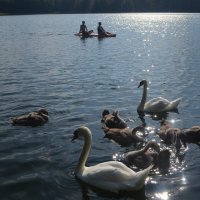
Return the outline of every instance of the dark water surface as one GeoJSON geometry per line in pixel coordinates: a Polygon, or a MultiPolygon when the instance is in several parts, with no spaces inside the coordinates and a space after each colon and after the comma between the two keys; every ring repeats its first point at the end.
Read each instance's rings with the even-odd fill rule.
{"type": "MultiPolygon", "coordinates": [[[[113,154],[122,153],[133,148],[122,147],[104,138],[104,134],[101,128],[101,114],[103,109],[118,110],[132,128],[141,123],[136,111],[137,106],[141,98],[142,90],[137,88],[140,81],[146,78],[150,83],[148,93],[148,99],[158,96],[162,96],[170,100],[180,97],[184,98],[179,106],[179,113],[170,113],[167,118],[174,122],[175,127],[185,128],[194,125],[199,125],[200,115],[200,85],[199,81],[200,73],[200,14],[98,14],[94,15],[44,15],[22,16],[4,16],[0,17],[0,127],[0,200],[29,199],[49,199],[117,199],[186,200],[191,199],[196,200],[200,198],[200,149],[195,145],[191,144],[182,159],[178,160],[172,151],[172,165],[169,174],[163,175],[157,173],[151,174],[146,183],[144,190],[130,196],[119,197],[99,191],[90,190],[87,186],[79,182],[74,176],[74,169],[77,163],[82,147],[83,141],[71,142],[73,131],[82,124],[87,126],[93,131],[93,143],[87,164],[92,165],[112,159],[113,154]],[[13,126],[10,123],[10,117],[36,110],[42,106],[48,109],[50,118],[48,123],[43,126],[33,128],[13,126]],[[108,38],[100,40],[93,38],[83,40],[73,35],[78,31],[82,20],[86,21],[88,28],[96,30],[98,21],[102,21],[104,28],[117,34],[117,38],[108,38]]],[[[148,127],[159,128],[159,123],[146,115],[145,119],[148,127]]],[[[147,138],[161,141],[153,132],[147,138]]]]}

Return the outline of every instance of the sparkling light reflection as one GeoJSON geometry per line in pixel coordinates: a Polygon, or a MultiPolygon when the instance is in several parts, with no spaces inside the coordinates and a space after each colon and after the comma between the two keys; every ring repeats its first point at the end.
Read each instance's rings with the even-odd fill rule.
{"type": "Polygon", "coordinates": [[[183,176],[181,180],[182,180],[182,184],[185,184],[183,185],[187,184],[187,179],[183,176]]]}
{"type": "Polygon", "coordinates": [[[161,200],[168,200],[169,199],[169,195],[168,192],[163,192],[161,193],[155,193],[155,197],[159,198],[161,200]]]}
{"type": "Polygon", "coordinates": [[[147,132],[151,134],[155,133],[155,128],[151,127],[146,127],[146,130],[149,131],[147,132]]]}
{"type": "MultiPolygon", "coordinates": [[[[133,20],[139,19],[141,21],[145,21],[147,23],[148,21],[149,26],[152,26],[151,22],[159,22],[164,21],[164,22],[181,21],[185,21],[187,19],[185,14],[177,14],[173,15],[172,13],[168,14],[166,13],[160,14],[162,13],[156,14],[158,13],[148,13],[148,14],[146,13],[132,14],[127,13],[127,14],[120,15],[121,19],[122,18],[133,20]]],[[[156,24],[157,28],[159,25],[160,24],[156,24]]]]}

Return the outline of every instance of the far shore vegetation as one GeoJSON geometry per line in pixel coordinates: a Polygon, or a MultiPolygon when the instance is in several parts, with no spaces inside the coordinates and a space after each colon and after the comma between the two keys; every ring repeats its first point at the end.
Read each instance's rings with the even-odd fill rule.
{"type": "Polygon", "coordinates": [[[54,13],[58,14],[58,13],[62,14],[73,13],[120,13],[143,12],[167,12],[192,13],[196,13],[200,12],[200,0],[0,0],[0,15],[37,14],[45,14],[54,13]]]}

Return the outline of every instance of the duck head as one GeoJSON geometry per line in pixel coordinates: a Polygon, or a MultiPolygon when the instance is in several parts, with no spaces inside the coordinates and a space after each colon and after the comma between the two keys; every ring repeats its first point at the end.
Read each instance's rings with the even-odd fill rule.
{"type": "Polygon", "coordinates": [[[156,141],[149,141],[146,146],[146,149],[150,148],[154,150],[155,152],[159,153],[160,151],[160,147],[156,141]]]}
{"type": "Polygon", "coordinates": [[[111,115],[108,110],[104,110],[102,114],[102,118],[101,122],[105,123],[105,125],[109,128],[118,128],[122,129],[127,127],[127,125],[125,121],[119,116],[119,112],[118,111],[114,112],[111,115]]]}
{"type": "Polygon", "coordinates": [[[43,108],[39,110],[38,113],[40,115],[47,115],[48,117],[48,111],[45,109],[43,108]]]}
{"type": "Polygon", "coordinates": [[[39,115],[44,119],[44,122],[47,122],[48,120],[48,111],[45,109],[44,108],[40,109],[37,113],[39,115]]]}

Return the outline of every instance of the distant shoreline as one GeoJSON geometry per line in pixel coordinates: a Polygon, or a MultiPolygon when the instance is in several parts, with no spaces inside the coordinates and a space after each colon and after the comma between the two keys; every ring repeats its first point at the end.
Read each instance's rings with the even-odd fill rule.
{"type": "Polygon", "coordinates": [[[67,0],[29,0],[28,2],[25,0],[0,0],[0,13],[4,13],[1,15],[21,15],[44,14],[81,14],[114,13],[200,13],[200,0],[136,0],[101,0],[67,0]]]}
{"type": "Polygon", "coordinates": [[[172,11],[174,12],[165,12],[161,11],[159,12],[141,12],[137,11],[139,12],[106,12],[102,13],[98,12],[94,13],[95,12],[85,13],[61,13],[57,12],[47,13],[49,12],[45,13],[0,13],[0,16],[6,16],[21,15],[39,15],[54,14],[130,14],[145,13],[167,13],[171,14],[169,13],[174,14],[179,13],[192,14],[192,13],[196,14],[200,14],[200,12],[178,12],[172,11]]]}

